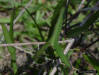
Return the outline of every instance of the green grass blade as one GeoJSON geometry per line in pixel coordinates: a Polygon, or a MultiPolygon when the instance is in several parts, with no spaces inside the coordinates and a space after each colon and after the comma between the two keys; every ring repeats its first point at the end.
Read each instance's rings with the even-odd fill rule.
{"type": "Polygon", "coordinates": [[[83,32],[87,32],[89,28],[89,26],[93,24],[99,17],[99,11],[97,11],[93,13],[84,24],[80,27],[78,27],[69,31],[68,30],[67,37],[73,37],[77,36],[83,32]]]}
{"type": "Polygon", "coordinates": [[[28,9],[25,8],[27,12],[32,19],[34,21],[35,25],[37,28],[42,39],[43,42],[44,40],[44,38],[39,26],[36,21],[34,17],[32,16],[28,10],[28,9]]]}
{"type": "Polygon", "coordinates": [[[70,67],[70,65],[68,61],[68,59],[64,54],[62,47],[58,44],[59,37],[63,23],[64,19],[63,21],[63,16],[65,9],[66,8],[62,8],[57,22],[52,36],[50,40],[50,42],[53,47],[56,51],[56,52],[60,58],[63,63],[68,67],[70,67]]]}
{"type": "Polygon", "coordinates": [[[12,12],[10,23],[10,28],[9,33],[12,40],[14,40],[13,37],[14,39],[13,32],[13,23],[15,16],[15,7],[12,12]]]}
{"type": "Polygon", "coordinates": [[[65,65],[65,67],[68,67],[69,69],[70,65],[67,55],[66,57],[66,54],[65,56],[62,48],[58,43],[54,46],[53,46],[56,51],[57,55],[59,56],[61,60],[65,65]]]}
{"type": "Polygon", "coordinates": [[[0,18],[0,23],[2,24],[6,23],[10,23],[10,18],[8,17],[9,18],[5,17],[1,17],[3,18],[0,18]]]}
{"type": "MultiPolygon", "coordinates": [[[[54,35],[48,42],[47,44],[44,45],[41,50],[39,50],[36,55],[36,57],[38,57],[43,54],[45,49],[49,46],[49,44],[51,45],[51,43],[55,42],[53,40],[55,39],[55,41],[58,41],[58,37],[60,33],[61,27],[62,26],[62,22],[60,22],[60,21],[63,21],[63,19],[61,19],[61,18],[63,18],[63,14],[62,15],[63,11],[62,12],[60,18],[58,21],[59,21],[59,24],[57,23],[56,28],[53,35],[54,35]],[[58,32],[58,30],[56,30],[56,29],[59,29],[59,32],[58,32]],[[56,33],[55,31],[57,31],[56,33]],[[57,34],[57,33],[59,33],[57,34]],[[60,19],[61,19],[61,20],[60,19]],[[60,25],[61,25],[61,26],[60,25]],[[57,39],[57,40],[56,40],[57,39]],[[53,42],[52,41],[53,41],[53,42]]],[[[37,60],[38,58],[36,58],[37,60]]]]}
{"type": "Polygon", "coordinates": [[[63,8],[59,11],[61,11],[57,22],[55,26],[54,30],[50,39],[51,44],[53,44],[58,43],[59,37],[63,23],[63,16],[65,9],[66,8],[63,8]]]}
{"type": "Polygon", "coordinates": [[[55,10],[52,17],[50,30],[49,31],[48,39],[50,39],[54,30],[56,24],[60,14],[62,7],[65,6],[66,0],[59,0],[55,10]]]}
{"type": "MultiPolygon", "coordinates": [[[[10,52],[12,61],[10,62],[13,64],[11,64],[15,74],[17,72],[16,59],[16,49],[12,47],[8,47],[8,51],[10,52]]],[[[13,42],[7,29],[5,25],[2,24],[2,26],[1,24],[2,28],[5,40],[6,40],[6,43],[12,43],[13,42]]]]}
{"type": "Polygon", "coordinates": [[[61,11],[60,15],[56,24],[55,29],[51,38],[48,42],[48,43],[43,46],[41,50],[38,51],[35,58],[38,59],[37,57],[38,57],[43,54],[45,49],[50,46],[51,46],[55,49],[57,54],[65,65],[68,67],[70,67],[70,65],[68,61],[68,59],[63,53],[63,49],[62,49],[60,45],[59,47],[58,40],[59,36],[61,31],[61,29],[63,22],[63,14],[65,10],[66,9],[62,8],[61,11]]]}

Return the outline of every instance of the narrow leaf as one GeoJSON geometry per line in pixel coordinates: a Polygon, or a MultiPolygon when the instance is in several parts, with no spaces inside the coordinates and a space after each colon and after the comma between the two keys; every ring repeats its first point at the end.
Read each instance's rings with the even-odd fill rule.
{"type": "Polygon", "coordinates": [[[88,19],[84,22],[86,23],[82,23],[81,26],[82,27],[78,27],[67,32],[67,37],[74,37],[79,35],[83,32],[87,32],[89,28],[89,26],[91,26],[99,17],[99,11],[95,11],[97,12],[92,13],[89,17],[87,16],[88,19]]]}
{"type": "MultiPolygon", "coordinates": [[[[15,48],[11,47],[8,47],[8,51],[10,52],[12,61],[11,63],[13,64],[11,64],[15,74],[17,72],[16,59],[16,52],[15,48]]],[[[6,42],[7,43],[12,43],[13,42],[7,29],[5,25],[2,24],[2,26],[1,24],[2,28],[6,42]]]]}

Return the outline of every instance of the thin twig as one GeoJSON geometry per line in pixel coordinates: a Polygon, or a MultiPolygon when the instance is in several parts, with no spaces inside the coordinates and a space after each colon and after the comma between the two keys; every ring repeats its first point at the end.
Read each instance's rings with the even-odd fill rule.
{"type": "Polygon", "coordinates": [[[55,75],[56,71],[57,71],[57,67],[55,65],[54,68],[53,68],[51,73],[48,75],[55,75]]]}
{"type": "Polygon", "coordinates": [[[36,45],[40,44],[41,45],[46,43],[44,42],[29,42],[27,43],[17,43],[5,44],[0,44],[0,47],[13,46],[18,46],[31,45],[36,45]]]}
{"type": "Polygon", "coordinates": [[[64,51],[65,56],[66,55],[70,49],[74,42],[74,38],[73,40],[72,38],[66,47],[64,51]]]}
{"type": "MultiPolygon", "coordinates": [[[[37,44],[42,45],[46,43],[47,42],[30,42],[26,43],[16,43],[4,44],[0,44],[0,47],[4,47],[11,46],[18,46],[31,45],[39,45],[37,44]]],[[[59,43],[68,43],[72,40],[71,39],[69,40],[59,41],[59,43]]]]}
{"type": "Polygon", "coordinates": [[[78,11],[82,9],[83,3],[84,5],[85,0],[82,0],[79,6],[78,11]]]}
{"type": "Polygon", "coordinates": [[[48,75],[55,75],[56,71],[57,73],[57,68],[59,65],[60,63],[61,65],[61,61],[58,59],[57,63],[53,68],[50,74],[48,75]]]}
{"type": "MultiPolygon", "coordinates": [[[[12,46],[19,50],[24,52],[32,56],[33,56],[32,52],[27,51],[24,49],[20,47],[17,46],[31,45],[42,45],[46,43],[47,42],[30,42],[28,43],[18,43],[6,44],[0,44],[0,47],[3,47],[12,46]]],[[[59,43],[68,43],[68,46],[67,44],[65,51],[64,49],[64,54],[67,54],[72,45],[74,41],[74,39],[68,39],[70,40],[59,41],[59,43]]],[[[54,69],[55,71],[55,68],[54,69]]]]}
{"type": "Polygon", "coordinates": [[[93,45],[97,42],[99,41],[99,38],[97,39],[96,40],[92,42],[84,48],[85,50],[92,46],[93,45]]]}
{"type": "Polygon", "coordinates": [[[20,47],[14,46],[15,48],[19,50],[24,52],[25,53],[29,54],[29,55],[33,56],[33,53],[31,51],[27,51],[24,49],[20,47]]]}

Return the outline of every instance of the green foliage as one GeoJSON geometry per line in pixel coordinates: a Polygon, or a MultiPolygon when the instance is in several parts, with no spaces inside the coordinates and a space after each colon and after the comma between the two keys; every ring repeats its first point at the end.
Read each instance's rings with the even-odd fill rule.
{"type": "Polygon", "coordinates": [[[77,67],[75,68],[79,68],[80,62],[81,64],[81,59],[78,59],[76,62],[75,66],[77,67]]]}
{"type": "MultiPolygon", "coordinates": [[[[1,25],[2,27],[3,32],[4,36],[5,39],[7,44],[12,43],[14,42],[13,29],[13,23],[15,14],[15,10],[14,9],[11,16],[10,25],[10,30],[8,31],[7,27],[3,24],[1,25]]],[[[13,47],[8,47],[8,50],[11,56],[11,65],[15,75],[17,72],[16,58],[16,49],[13,47]]]]}
{"type": "MultiPolygon", "coordinates": [[[[62,8],[65,4],[66,1],[64,0],[59,0],[59,1],[53,14],[51,21],[51,25],[48,38],[49,40],[52,35],[53,35],[54,29],[58,20],[59,15],[61,11],[59,10],[62,9],[62,8]]],[[[64,15],[64,14],[63,13],[63,15],[64,15]]],[[[57,27],[58,27],[58,26],[57,25],[57,27]]]]}
{"type": "MultiPolygon", "coordinates": [[[[53,34],[49,40],[47,44],[45,44],[43,48],[37,52],[36,57],[35,58],[38,59],[37,57],[38,57],[43,54],[44,50],[50,46],[52,46],[53,49],[57,51],[56,52],[64,64],[68,67],[70,67],[70,63],[69,65],[67,57],[63,54],[63,49],[62,49],[60,45],[59,47],[58,41],[61,30],[62,24],[63,24],[63,20],[64,8],[61,8],[60,12],[61,10],[59,17],[59,19],[58,19],[56,24],[55,27],[53,34]]],[[[59,10],[58,9],[58,11],[59,11],[59,10]]],[[[56,14],[56,13],[55,12],[55,14],[56,14]]]]}
{"type": "MultiPolygon", "coordinates": [[[[58,66],[61,70],[62,71],[62,75],[68,75],[69,73],[70,67],[72,66],[78,69],[80,68],[81,60],[80,58],[76,60],[76,64],[71,62],[72,65],[70,65],[70,58],[73,53],[77,53],[77,54],[79,53],[72,50],[77,49],[80,51],[80,49],[81,49],[89,44],[89,42],[85,44],[84,43],[85,40],[89,41],[90,38],[87,38],[88,35],[93,34],[98,38],[97,35],[99,31],[99,24],[98,20],[99,16],[99,10],[96,10],[96,8],[94,8],[98,0],[94,0],[90,2],[89,1],[90,0],[85,0],[84,4],[82,6],[81,12],[80,10],[78,14],[78,7],[81,3],[83,1],[79,0],[75,0],[77,1],[71,0],[70,1],[69,5],[67,9],[66,6],[68,0],[44,0],[45,2],[44,4],[43,0],[33,0],[33,1],[29,6],[28,8],[25,8],[25,10],[23,14],[20,17],[15,25],[16,28],[19,24],[19,29],[15,28],[17,29],[14,30],[13,20],[19,15],[20,15],[20,12],[24,10],[24,8],[28,3],[30,1],[26,0],[19,0],[20,2],[13,0],[0,0],[0,12],[5,12],[9,16],[5,17],[3,16],[2,18],[0,15],[0,22],[4,36],[5,40],[7,44],[14,43],[14,40],[20,42],[29,42],[40,41],[45,42],[47,43],[41,46],[40,45],[40,50],[36,51],[38,46],[22,46],[27,49],[31,47],[31,48],[36,49],[34,52],[33,61],[34,63],[38,65],[44,63],[49,60],[54,61],[56,61],[56,59],[60,59],[62,63],[61,62],[58,66]],[[66,40],[71,38],[75,38],[76,40],[72,47],[70,47],[75,49],[70,49],[70,50],[65,56],[64,53],[65,44],[62,45],[57,41],[62,40],[66,40]],[[6,24],[8,24],[9,28],[9,32],[5,25],[6,24]],[[74,16],[76,18],[71,18],[74,16]],[[67,22],[64,21],[67,20],[67,22]],[[10,18],[8,17],[11,16],[10,18]],[[84,5],[84,9],[83,7],[84,5]],[[21,27],[22,25],[22,29],[21,27]],[[43,59],[42,57],[43,55],[43,59]]],[[[11,67],[12,67],[15,74],[17,73],[18,66],[17,68],[16,63],[16,50],[14,47],[10,47],[9,45],[8,50],[10,52],[12,60],[11,67]]],[[[89,64],[91,64],[98,72],[99,75],[99,64],[89,56],[87,55],[83,55],[83,56],[89,64]]],[[[27,67],[25,67],[29,70],[31,70],[31,69],[37,72],[34,72],[34,74],[38,74],[39,70],[40,72],[41,70],[37,69],[34,69],[34,67],[30,68],[30,65],[29,63],[29,68],[27,67]]],[[[52,69],[54,65],[51,64],[51,67],[48,69],[51,70],[52,69]]],[[[75,70],[73,74],[74,75],[78,75],[75,70]]],[[[41,66],[39,67],[42,69],[42,73],[45,69],[44,67],[43,70],[41,66]]],[[[81,54],[83,53],[81,50],[81,54]]],[[[28,75],[27,73],[26,71],[26,75],[28,75]]],[[[92,40],[91,42],[94,40],[90,39],[92,40]]],[[[59,72],[55,73],[58,74],[58,73],[59,72]]],[[[0,38],[1,40],[1,36],[0,38]]],[[[1,51],[1,47],[0,49],[1,51]]]]}
{"type": "Polygon", "coordinates": [[[99,63],[97,62],[95,62],[97,61],[93,59],[89,56],[84,54],[83,56],[86,60],[87,61],[88,61],[97,71],[99,75],[99,63]]]}
{"type": "Polygon", "coordinates": [[[75,70],[73,74],[74,75],[78,75],[75,70]]]}
{"type": "MultiPolygon", "coordinates": [[[[8,51],[10,52],[11,56],[12,64],[11,64],[15,74],[17,71],[16,58],[16,49],[12,47],[8,47],[8,51]]],[[[2,26],[2,28],[6,42],[7,43],[13,43],[13,40],[12,40],[8,31],[5,25],[4,24],[0,25],[2,26]]]]}
{"type": "Polygon", "coordinates": [[[15,24],[13,24],[15,16],[15,9],[14,9],[11,16],[10,25],[10,29],[9,33],[12,40],[14,40],[13,29],[13,25],[15,24]]]}
{"type": "Polygon", "coordinates": [[[34,22],[36,27],[37,27],[39,33],[42,39],[43,42],[44,40],[44,38],[40,29],[40,28],[35,19],[30,13],[26,8],[26,10],[27,12],[34,22]]]}
{"type": "Polygon", "coordinates": [[[73,37],[77,36],[82,33],[90,31],[89,30],[89,26],[93,24],[99,17],[99,11],[97,11],[91,14],[91,15],[87,17],[88,18],[84,20],[87,20],[85,22],[81,24],[81,27],[78,27],[69,31],[67,34],[67,37],[73,37]]]}
{"type": "Polygon", "coordinates": [[[68,59],[66,57],[63,53],[64,53],[62,48],[61,47],[58,43],[58,41],[61,30],[63,22],[63,20],[64,8],[61,8],[60,12],[61,10],[61,12],[59,16],[59,18],[56,24],[55,29],[51,38],[49,42],[51,43],[51,47],[52,45],[53,47],[56,51],[56,52],[61,59],[63,63],[64,62],[66,66],[70,67],[69,62],[68,64],[68,59]]]}
{"type": "Polygon", "coordinates": [[[4,18],[0,18],[0,23],[10,23],[10,18],[5,17],[7,18],[4,17],[2,17],[4,18]]]}

